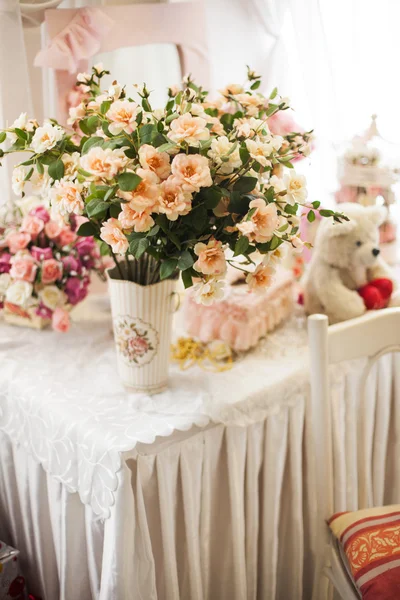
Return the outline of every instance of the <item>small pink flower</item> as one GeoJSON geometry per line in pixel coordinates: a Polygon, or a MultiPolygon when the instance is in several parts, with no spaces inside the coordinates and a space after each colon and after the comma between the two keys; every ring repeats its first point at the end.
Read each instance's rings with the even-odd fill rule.
{"type": "Polygon", "coordinates": [[[4,273],[8,273],[10,271],[11,265],[10,261],[11,259],[11,254],[4,252],[0,254],[0,274],[4,273]]]}
{"type": "Polygon", "coordinates": [[[42,264],[41,280],[43,284],[49,284],[61,279],[63,270],[62,268],[62,264],[58,261],[52,258],[53,259],[44,260],[42,264]]]}
{"type": "Polygon", "coordinates": [[[25,258],[15,258],[12,262],[11,270],[10,271],[10,275],[13,279],[22,280],[32,283],[35,279],[36,274],[37,270],[37,266],[32,258],[29,256],[25,258]]]}
{"type": "Polygon", "coordinates": [[[68,228],[63,228],[59,236],[59,240],[58,240],[61,247],[69,246],[75,242],[77,238],[77,234],[70,229],[68,228]]]}
{"type": "Polygon", "coordinates": [[[50,220],[50,216],[49,213],[44,206],[38,206],[34,208],[29,212],[29,216],[34,216],[39,218],[45,223],[46,223],[50,220]]]}
{"type": "Polygon", "coordinates": [[[52,326],[54,330],[63,333],[68,331],[70,326],[70,317],[68,311],[59,307],[54,310],[52,317],[52,326]]]}
{"type": "Polygon", "coordinates": [[[35,240],[44,227],[44,222],[39,217],[35,216],[27,215],[23,220],[21,226],[20,231],[30,234],[32,240],[35,240]]]}
{"type": "Polygon", "coordinates": [[[177,220],[178,216],[187,214],[190,212],[192,205],[192,193],[183,190],[181,180],[173,176],[171,176],[159,186],[161,191],[158,202],[158,206],[159,212],[165,214],[169,220],[173,221],[177,220]]]}
{"type": "Polygon", "coordinates": [[[169,138],[179,144],[184,142],[192,146],[198,147],[201,141],[205,141],[209,139],[210,135],[209,129],[207,127],[207,121],[200,117],[194,117],[189,113],[185,113],[172,121],[170,128],[169,138]]]}
{"type": "Polygon", "coordinates": [[[197,272],[207,275],[221,275],[225,273],[227,268],[225,257],[221,242],[211,238],[207,244],[201,243],[197,243],[194,248],[194,252],[198,257],[198,259],[193,266],[197,272]]]}
{"type": "Polygon", "coordinates": [[[122,198],[129,201],[132,208],[139,212],[145,211],[150,211],[156,204],[159,193],[158,178],[156,174],[152,171],[138,168],[136,173],[142,180],[136,188],[135,190],[126,192],[119,190],[117,195],[122,198]]]}
{"type": "Polygon", "coordinates": [[[123,234],[121,223],[117,220],[119,219],[111,218],[105,222],[101,228],[100,235],[101,239],[111,246],[112,251],[117,254],[125,254],[128,249],[129,245],[128,241],[124,233],[123,234]]]}
{"type": "Polygon", "coordinates": [[[131,351],[134,355],[139,356],[143,356],[148,351],[149,347],[148,342],[143,337],[137,336],[136,337],[130,338],[128,342],[129,347],[131,351]]]}
{"type": "Polygon", "coordinates": [[[253,273],[249,273],[246,279],[247,284],[251,290],[259,293],[264,292],[266,288],[272,284],[275,273],[273,267],[262,264],[259,264],[253,273]]]}
{"type": "Polygon", "coordinates": [[[46,260],[53,258],[52,249],[48,247],[44,248],[41,248],[36,246],[32,246],[30,250],[31,252],[32,257],[37,261],[41,261],[46,260]]]}
{"type": "Polygon", "coordinates": [[[117,100],[112,103],[106,115],[111,122],[109,129],[113,135],[118,135],[123,131],[128,134],[129,134],[136,130],[137,126],[136,120],[140,109],[139,105],[134,102],[130,102],[127,100],[117,100]]]}
{"type": "Polygon", "coordinates": [[[242,222],[237,225],[237,229],[242,232],[242,234],[248,237],[250,241],[255,241],[258,243],[264,243],[269,241],[272,237],[279,224],[279,218],[276,206],[274,203],[266,204],[264,200],[260,198],[257,198],[249,203],[249,209],[255,209],[255,210],[250,219],[242,222]]]}
{"type": "Polygon", "coordinates": [[[145,144],[139,148],[139,160],[143,169],[148,169],[154,172],[159,178],[163,180],[167,178],[171,171],[169,155],[165,152],[158,152],[158,150],[152,146],[145,144]]]}
{"type": "Polygon", "coordinates": [[[7,237],[7,241],[10,252],[14,254],[21,250],[25,249],[31,241],[31,235],[26,232],[11,232],[7,237]]]}
{"type": "Polygon", "coordinates": [[[46,235],[49,239],[54,240],[58,238],[63,228],[62,227],[58,222],[52,220],[45,224],[44,230],[46,235]]]}
{"type": "Polygon", "coordinates": [[[120,222],[123,229],[132,229],[136,232],[148,232],[155,223],[151,215],[146,211],[139,212],[131,207],[130,203],[122,204],[122,210],[118,217],[119,222],[120,222]]]}
{"type": "Polygon", "coordinates": [[[179,154],[172,160],[172,173],[181,180],[183,189],[190,192],[198,191],[203,187],[208,187],[212,185],[212,180],[209,166],[209,162],[206,157],[196,154],[189,155],[183,154],[179,154]]]}
{"type": "Polygon", "coordinates": [[[124,167],[127,163],[127,159],[123,151],[117,149],[113,150],[109,148],[105,149],[98,147],[94,147],[89,150],[87,154],[83,155],[80,160],[81,167],[86,171],[91,174],[97,179],[109,180],[114,178],[124,167]]]}

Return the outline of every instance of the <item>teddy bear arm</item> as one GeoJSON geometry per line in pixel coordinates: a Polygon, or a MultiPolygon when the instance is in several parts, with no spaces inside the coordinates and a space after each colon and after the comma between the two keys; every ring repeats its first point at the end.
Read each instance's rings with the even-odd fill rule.
{"type": "Polygon", "coordinates": [[[368,269],[368,280],[371,281],[374,279],[384,278],[389,279],[393,282],[395,288],[395,282],[392,271],[390,268],[382,258],[378,258],[374,265],[368,269]]]}
{"type": "Polygon", "coordinates": [[[337,269],[331,269],[326,278],[321,279],[318,283],[318,295],[324,307],[324,311],[327,315],[331,324],[343,321],[363,315],[366,311],[363,299],[359,295],[356,291],[351,290],[344,285],[337,269]]]}

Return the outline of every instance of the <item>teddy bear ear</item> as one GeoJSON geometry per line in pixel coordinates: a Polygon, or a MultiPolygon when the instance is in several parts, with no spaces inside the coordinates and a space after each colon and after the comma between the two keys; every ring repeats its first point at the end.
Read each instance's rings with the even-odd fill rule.
{"type": "Polygon", "coordinates": [[[382,224],[385,220],[387,217],[387,210],[385,207],[381,206],[374,205],[374,206],[367,207],[365,210],[368,212],[368,215],[371,221],[378,226],[382,224]]]}

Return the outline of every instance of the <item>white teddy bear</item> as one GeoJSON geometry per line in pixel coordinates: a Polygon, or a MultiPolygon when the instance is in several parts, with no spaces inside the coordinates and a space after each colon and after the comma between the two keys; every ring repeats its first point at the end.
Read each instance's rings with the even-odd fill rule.
{"type": "MultiPolygon", "coordinates": [[[[341,210],[350,220],[336,223],[330,219],[323,219],[318,228],[313,254],[304,284],[304,303],[307,314],[326,313],[331,324],[360,316],[367,311],[363,298],[357,291],[368,283],[381,278],[393,280],[393,276],[389,267],[380,256],[379,241],[379,225],[384,221],[386,210],[377,206],[364,207],[355,203],[341,205],[341,210]]],[[[398,297],[392,295],[391,305],[398,304],[398,297]]]]}

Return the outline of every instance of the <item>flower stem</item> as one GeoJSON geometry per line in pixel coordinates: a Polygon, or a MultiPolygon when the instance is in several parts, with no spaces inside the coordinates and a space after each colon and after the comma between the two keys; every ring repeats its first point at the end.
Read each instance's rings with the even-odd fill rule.
{"type": "Polygon", "coordinates": [[[113,258],[119,274],[121,280],[123,280],[125,279],[123,275],[119,261],[118,261],[116,256],[110,247],[110,251],[113,258]]]}

